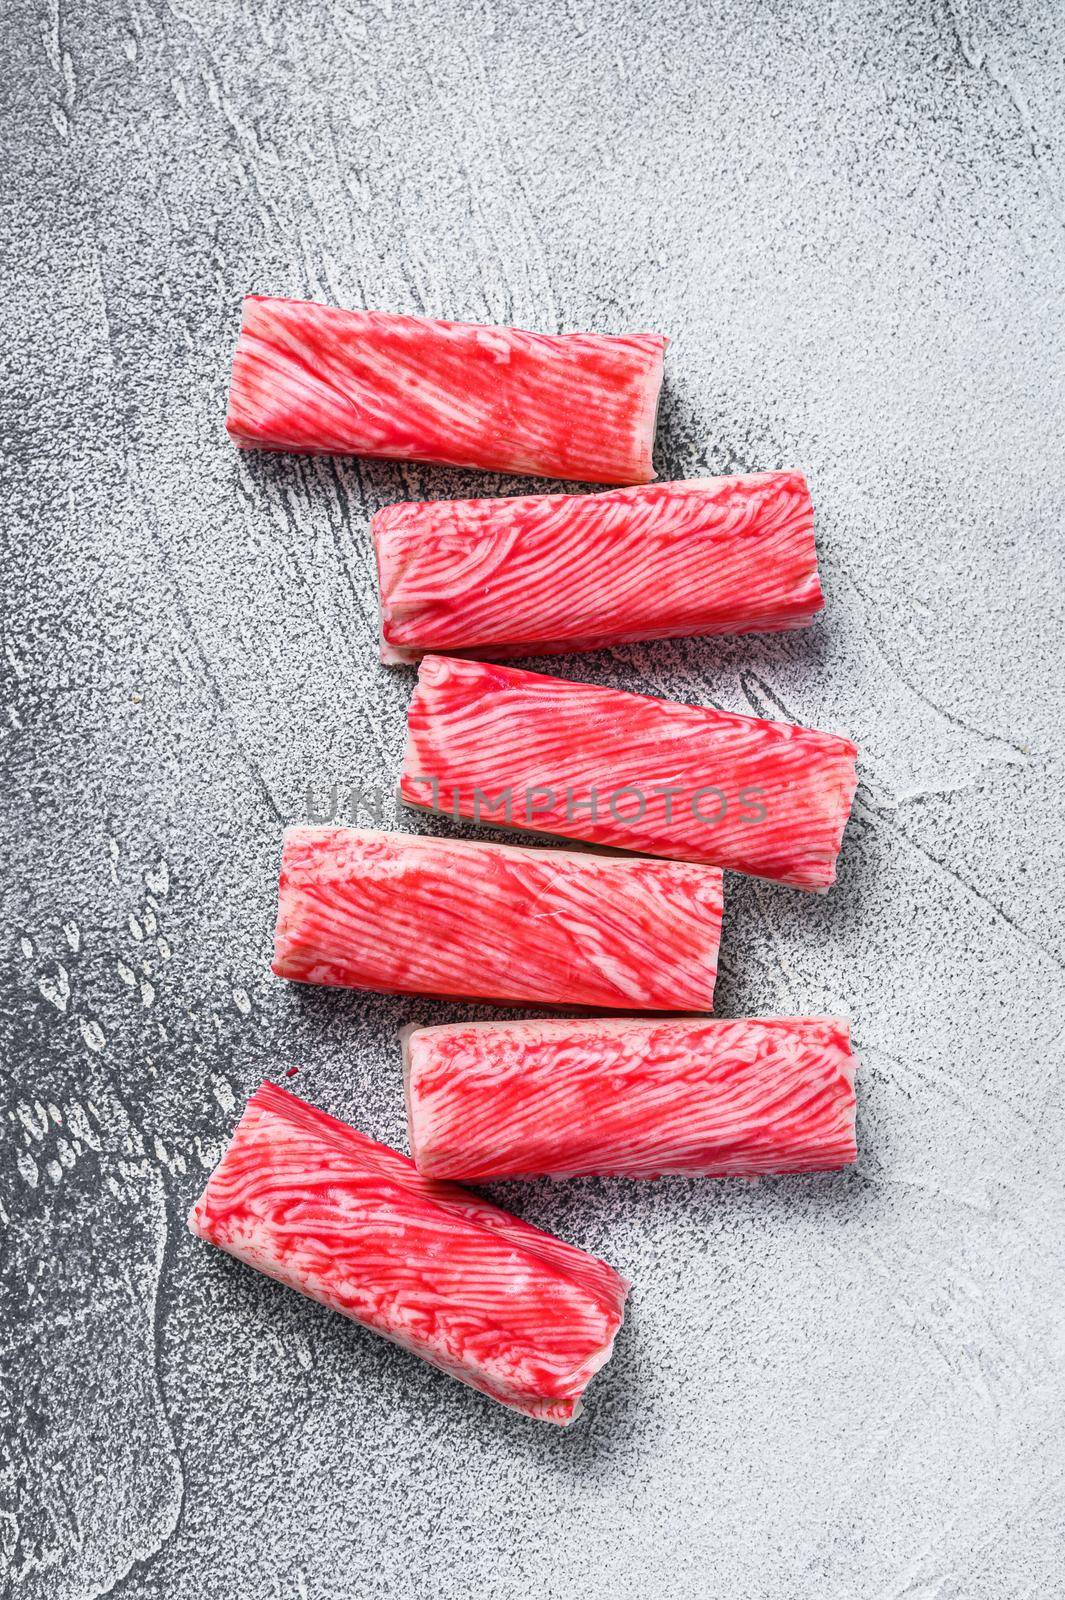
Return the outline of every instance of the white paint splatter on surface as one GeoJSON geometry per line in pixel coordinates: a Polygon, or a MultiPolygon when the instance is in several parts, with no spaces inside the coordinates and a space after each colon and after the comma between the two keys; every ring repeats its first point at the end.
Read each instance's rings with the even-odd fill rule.
{"type": "Polygon", "coordinates": [[[106,1043],[106,1037],[100,1025],[95,1019],[87,1018],[81,1021],[80,1030],[82,1039],[87,1048],[94,1053],[99,1053],[104,1050],[106,1043]]]}
{"type": "Polygon", "coordinates": [[[44,999],[62,1013],[67,1011],[70,995],[70,985],[68,973],[61,963],[57,963],[53,972],[41,974],[37,981],[38,990],[44,999]]]}

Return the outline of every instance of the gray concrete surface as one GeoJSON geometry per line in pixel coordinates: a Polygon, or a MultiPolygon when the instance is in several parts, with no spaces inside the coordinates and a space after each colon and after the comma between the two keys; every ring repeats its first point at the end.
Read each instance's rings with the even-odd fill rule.
{"type": "Polygon", "coordinates": [[[718,1597],[1040,1597],[1063,1593],[1063,1055],[1062,582],[1065,12],[1052,2],[600,4],[588,0],[12,1],[3,11],[3,689],[2,1154],[4,1432],[0,1468],[0,1581],[15,1600],[91,1597],[718,1597]],[[303,1093],[388,1141],[404,1139],[395,1030],[446,1006],[287,989],[267,975],[279,830],[336,782],[393,780],[411,676],[377,666],[369,516],[397,496],[498,491],[505,481],[376,464],[237,457],[221,429],[229,357],[246,289],[553,329],[661,328],[673,335],[658,461],[668,475],[800,465],[814,487],[829,611],[805,637],[629,648],[559,664],[562,671],[849,731],[862,748],[862,782],[835,892],[822,900],[737,879],[729,883],[721,1011],[849,1010],[861,1052],[859,1169],[837,1180],[508,1186],[507,1204],[612,1260],[636,1281],[629,1324],[579,1426],[565,1433],[526,1423],[191,1240],[182,1220],[251,1086],[295,1063],[303,1093]]]}

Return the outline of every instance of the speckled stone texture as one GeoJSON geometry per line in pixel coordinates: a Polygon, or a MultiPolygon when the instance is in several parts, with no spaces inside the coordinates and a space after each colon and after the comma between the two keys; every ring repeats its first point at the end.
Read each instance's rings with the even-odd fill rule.
{"type": "Polygon", "coordinates": [[[1011,1600],[1060,1592],[1063,1430],[1063,864],[1061,698],[1065,179],[1065,11],[1051,2],[714,4],[517,0],[243,0],[12,0],[3,14],[4,422],[2,432],[4,797],[0,1585],[14,1600],[431,1597],[1011,1600]],[[251,1087],[295,1064],[302,1093],[386,1141],[404,1143],[398,1026],[457,1016],[447,1005],[288,989],[267,974],[280,827],[324,808],[332,785],[392,786],[413,675],[378,666],[370,515],[395,497],[510,491],[527,483],[383,464],[238,456],[222,433],[227,366],[246,289],[542,328],[661,329],[673,335],[657,457],[665,475],[801,466],[813,488],[829,612],[812,632],[757,641],[666,643],[553,662],[552,671],[847,731],[861,746],[861,784],[837,888],[823,899],[735,878],[727,886],[721,1012],[849,1011],[860,1054],[860,1165],[845,1177],[738,1183],[508,1185],[494,1193],[529,1219],[605,1256],[635,1280],[630,1321],[580,1423],[567,1432],[527,1423],[191,1239],[183,1219],[251,1087]]]}

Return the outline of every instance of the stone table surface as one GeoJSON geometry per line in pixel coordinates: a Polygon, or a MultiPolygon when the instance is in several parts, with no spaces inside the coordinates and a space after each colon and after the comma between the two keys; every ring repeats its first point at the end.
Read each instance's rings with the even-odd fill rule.
{"type": "Polygon", "coordinates": [[[1065,11],[1021,0],[596,3],[592,0],[11,0],[3,15],[3,594],[2,1402],[0,1584],[15,1600],[533,1596],[999,1600],[1063,1592],[1063,1107],[1062,513],[1065,364],[1065,11]],[[280,830],[312,811],[387,813],[412,674],[378,665],[370,514],[396,497],[511,491],[519,482],[380,463],[238,456],[221,428],[241,293],[252,290],[545,329],[661,329],[673,336],[656,456],[668,477],[799,465],[813,488],[828,612],[811,631],[786,637],[630,647],[557,662],[559,672],[849,732],[861,748],[861,783],[835,889],[820,899],[745,879],[728,882],[721,1012],[849,1012],[861,1058],[858,1168],[838,1177],[716,1183],[509,1185],[494,1192],[523,1215],[606,1257],[635,1280],[629,1322],[577,1425],[562,1431],[524,1421],[193,1240],[183,1221],[252,1086],[297,1064],[302,1094],[402,1146],[396,1029],[454,1013],[431,1002],[290,990],[268,974],[280,830]]]}

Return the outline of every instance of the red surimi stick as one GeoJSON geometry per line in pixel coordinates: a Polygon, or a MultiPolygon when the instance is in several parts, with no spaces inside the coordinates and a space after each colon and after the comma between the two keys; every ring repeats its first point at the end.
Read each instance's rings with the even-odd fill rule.
{"type": "Polygon", "coordinates": [[[609,1359],[629,1286],[609,1265],[452,1185],[425,1180],[405,1157],[268,1082],[251,1097],[232,1140],[188,1219],[191,1232],[259,1270],[396,1343],[468,1385],[528,1416],[564,1425],[574,1418],[590,1377],[609,1359]]]}
{"type": "Polygon", "coordinates": [[[410,708],[400,794],[406,803],[496,825],[514,826],[644,853],[712,864],[807,889],[823,889],[834,883],[836,862],[856,783],[855,746],[845,738],[788,724],[687,705],[470,660],[425,656],[410,708]]]}
{"type": "Polygon", "coordinates": [[[581,333],[555,335],[362,310],[342,310],[310,302],[250,296],[243,301],[243,320],[234,360],[226,427],[238,446],[311,454],[355,454],[604,483],[642,483],[654,478],[651,455],[666,338],[654,333],[613,336],[581,333]]]}
{"type": "Polygon", "coordinates": [[[438,652],[490,658],[592,649],[631,641],[679,636],[779,631],[807,625],[823,607],[813,532],[813,509],[805,479],[797,472],[775,472],[739,477],[718,477],[615,490],[595,495],[556,495],[389,505],[373,518],[382,612],[382,659],[392,663],[438,652]]]}
{"type": "Polygon", "coordinates": [[[856,1159],[854,1065],[847,1022],[834,1018],[789,1017],[739,1020],[695,1019],[645,1021],[602,1019],[460,1024],[412,1030],[404,1040],[410,1151],[423,1174],[479,1182],[509,1177],[600,1175],[651,1178],[667,1174],[714,1177],[832,1170],[856,1159]]]}
{"type": "Polygon", "coordinates": [[[359,830],[303,827],[287,829],[283,846],[273,972],[303,982],[401,993],[636,1010],[709,1010],[712,1004],[722,912],[721,873],[703,866],[359,830]]]}

